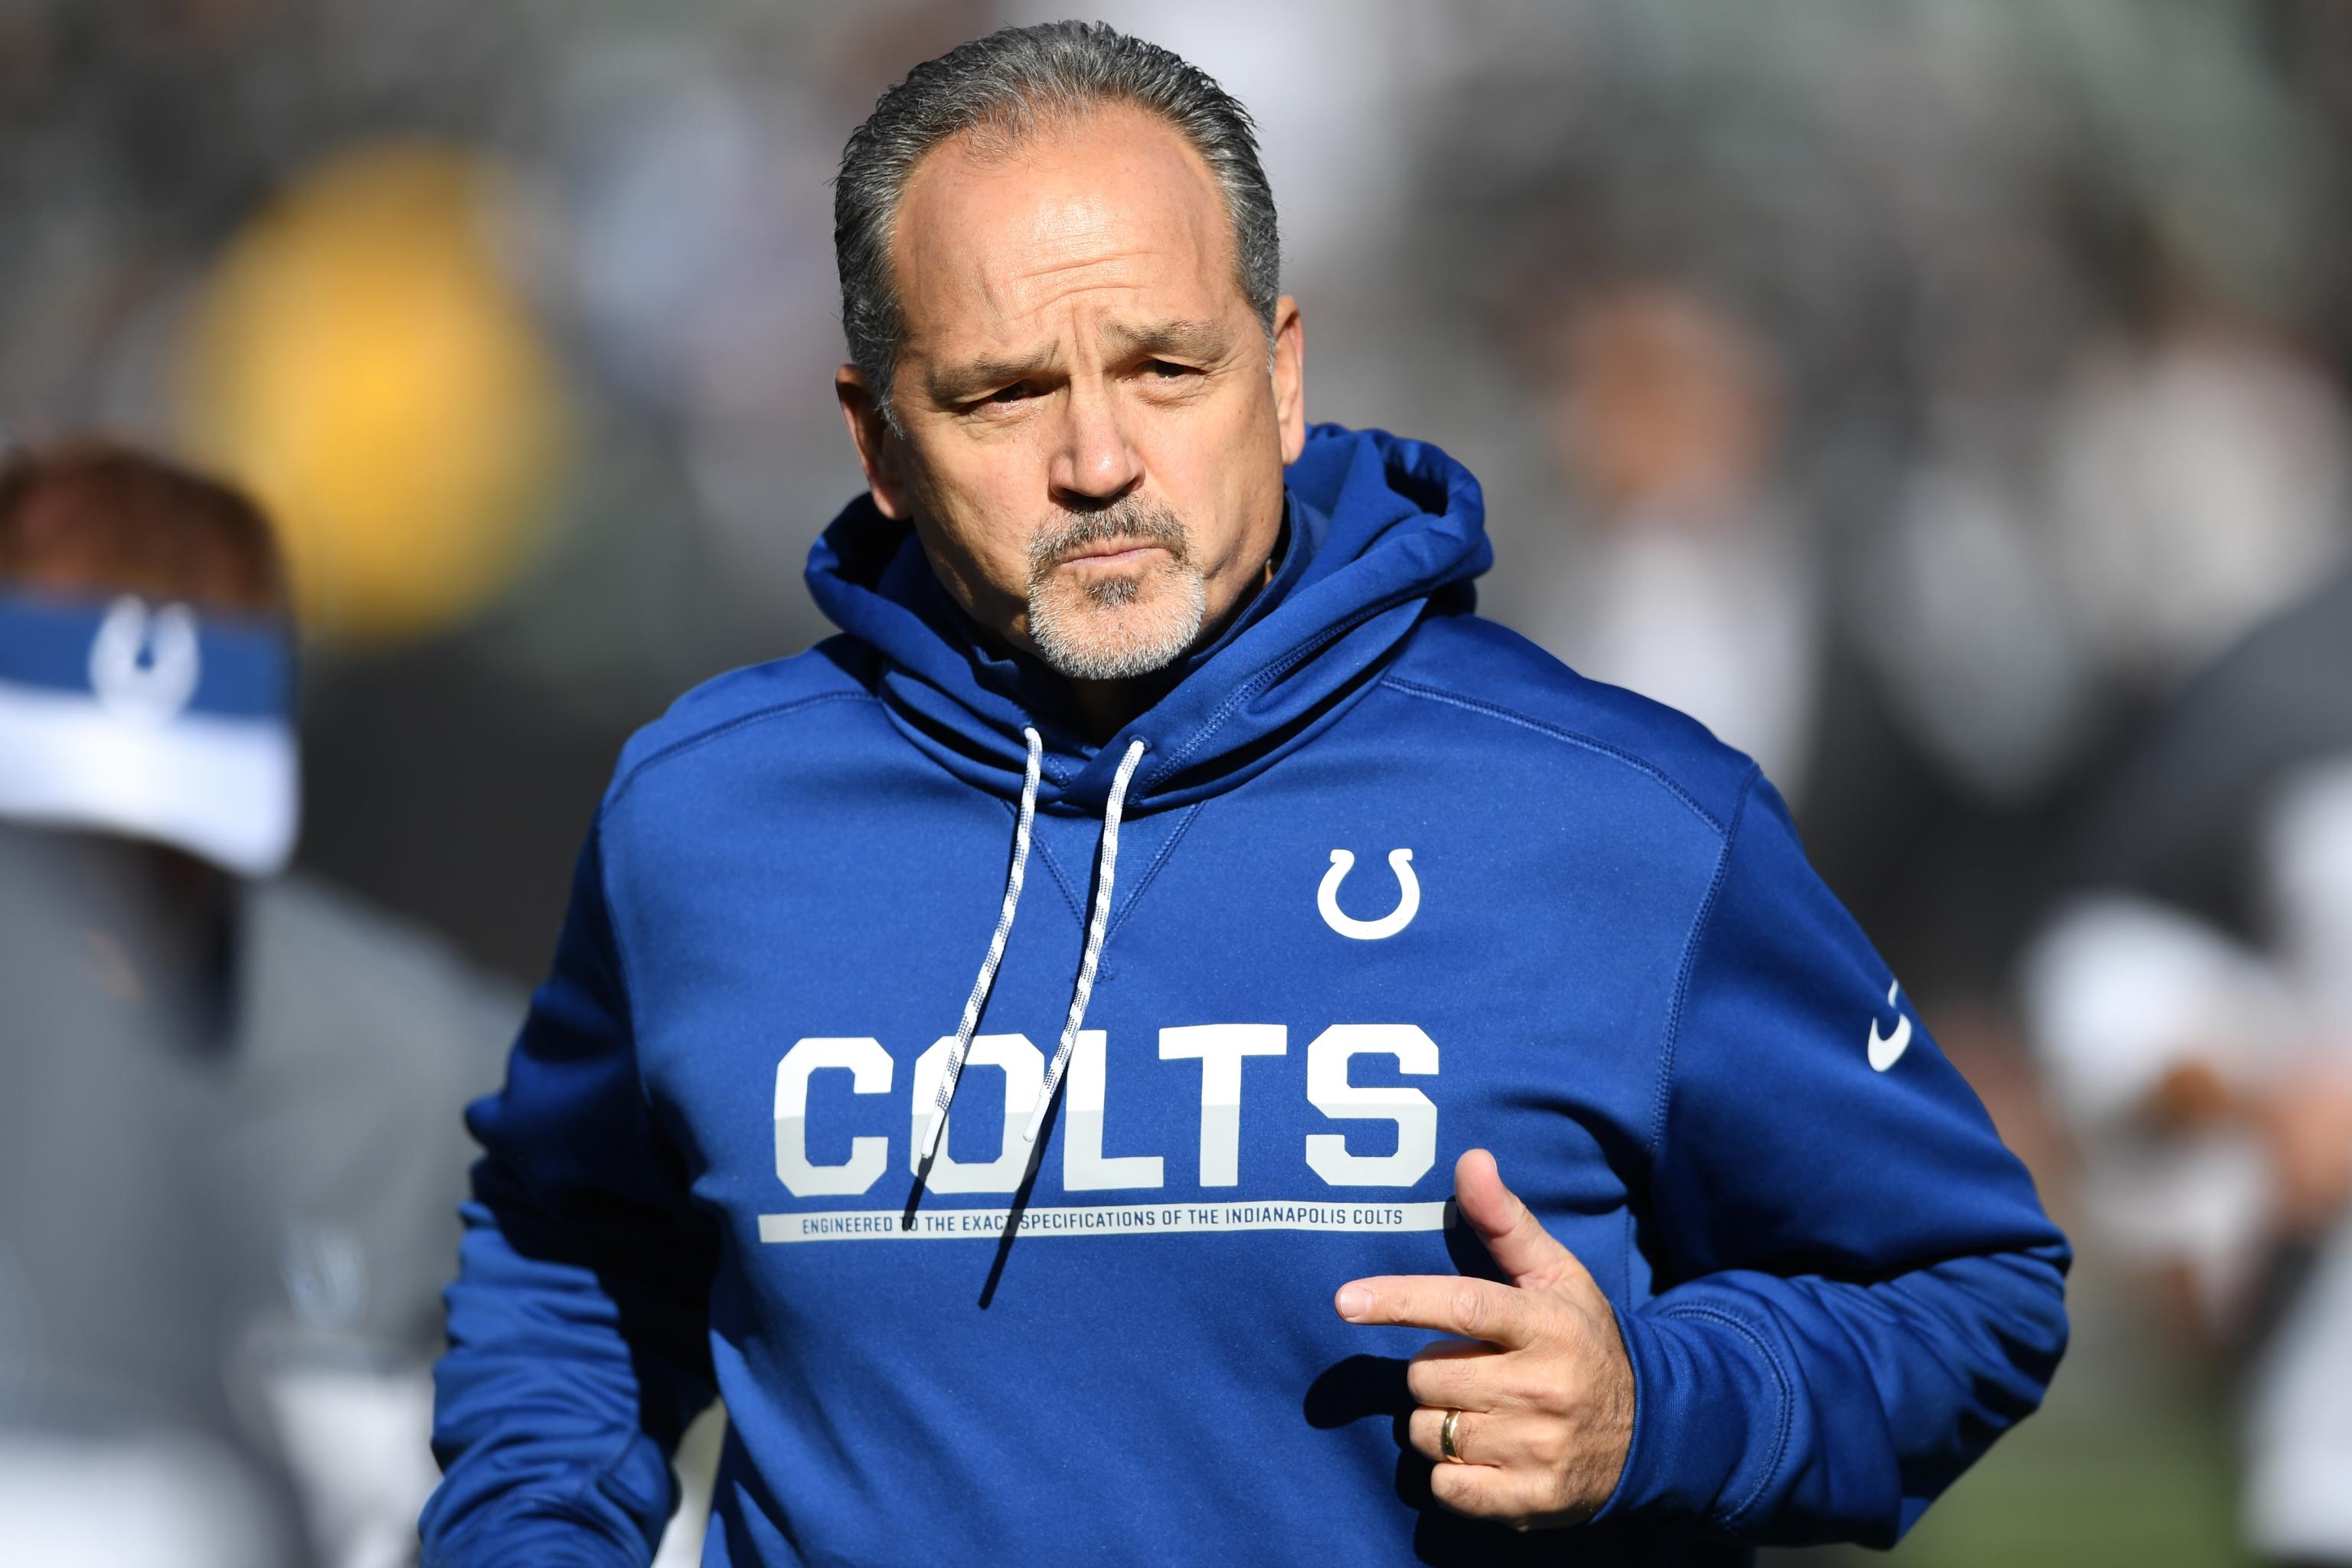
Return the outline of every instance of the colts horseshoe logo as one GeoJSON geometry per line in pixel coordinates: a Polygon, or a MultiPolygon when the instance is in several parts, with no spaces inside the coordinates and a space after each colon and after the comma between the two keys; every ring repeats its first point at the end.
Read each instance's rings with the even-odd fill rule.
{"type": "Polygon", "coordinates": [[[1409,847],[1391,850],[1387,860],[1400,885],[1400,899],[1393,910],[1377,920],[1364,921],[1351,918],[1342,911],[1338,901],[1339,888],[1355,864],[1355,856],[1346,848],[1330,851],[1330,865],[1318,888],[1318,907],[1323,921],[1337,933],[1355,940],[1372,941],[1391,937],[1405,929],[1416,916],[1421,900],[1421,889],[1412,865],[1412,852],[1409,847]]]}
{"type": "Polygon", "coordinates": [[[152,614],[139,597],[127,595],[113,601],[96,633],[89,657],[88,675],[97,699],[110,712],[135,722],[160,725],[176,717],[192,700],[201,677],[200,637],[194,614],[184,604],[167,604],[152,614]]]}

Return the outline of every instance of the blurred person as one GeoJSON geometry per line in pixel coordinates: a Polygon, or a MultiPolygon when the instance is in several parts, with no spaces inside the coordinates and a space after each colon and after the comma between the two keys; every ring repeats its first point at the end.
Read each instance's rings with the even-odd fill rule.
{"type": "Polygon", "coordinates": [[[2352,1563],[2352,573],[2339,573],[2194,680],[2091,805],[2076,876],[2086,890],[2059,910],[2028,951],[2021,990],[2030,1026],[2084,1156],[2091,1219],[2118,1253],[2165,1284],[2181,1319],[2245,1364],[2242,1511],[2249,1542],[2279,1563],[2352,1563]]]}
{"type": "MultiPolygon", "coordinates": [[[[1822,728],[1843,764],[1819,775],[1816,860],[1927,996],[2005,994],[2028,942],[2064,887],[2127,884],[2176,896],[2129,870],[2176,872],[2256,819],[2198,792],[2222,773],[2251,777],[2256,759],[2224,721],[2156,766],[2142,740],[2176,727],[2163,717],[2177,702],[2218,712],[2193,687],[2220,655],[2337,569],[2352,535],[2352,430],[2340,396],[2291,338],[2194,300],[2199,288],[2178,261],[2134,250],[2129,267],[2108,258],[2096,280],[2135,303],[2110,330],[1979,306],[1946,328],[1926,368],[1920,439],[1881,512],[1840,552],[1837,645],[1859,654],[1881,734],[1853,734],[1833,719],[1822,728]],[[2035,326],[2051,342],[1997,374],[1972,361],[2021,360],[2035,326]]],[[[2295,714],[2270,730],[2282,739],[2343,700],[2322,688],[2352,689],[2316,660],[2237,714],[2295,714]]],[[[2224,851],[2234,868],[2251,864],[2240,841],[2224,851]]]]}
{"type": "Polygon", "coordinates": [[[2266,946],[2274,909],[2273,864],[2263,848],[2265,831],[2286,780],[2352,747],[2352,566],[2344,566],[2319,581],[2186,684],[2088,795],[2074,826],[2068,875],[2078,886],[2130,889],[2174,905],[2243,942],[2266,946]]]}
{"type": "Polygon", "coordinates": [[[421,1521],[430,1563],[646,1563],[675,1495],[669,1449],[716,1389],[731,1420],[704,1560],[714,1563],[1228,1561],[1738,1563],[1757,1541],[1894,1540],[1997,1435],[2035,1407],[2063,1345],[2063,1238],[1867,942],[1807,866],[1784,808],[1754,763],[1671,710],[1587,680],[1469,611],[1488,552],[1476,481],[1428,445],[1305,421],[1299,308],[1279,291],[1275,213],[1244,110],[1181,58],[1096,24],[1003,30],[915,68],[852,135],[834,189],[848,363],[835,384],[868,483],[812,552],[810,588],[845,636],[699,687],[629,744],[582,853],[569,916],[500,1090],[468,1113],[482,1145],[436,1391],[443,1483],[421,1521]]]}
{"type": "Polygon", "coordinates": [[[2186,307],[2167,315],[2141,340],[2089,355],[2053,421],[2050,501],[2055,574],[2073,614],[2119,684],[2145,700],[2161,701],[2262,622],[2296,602],[2345,559],[2352,531],[2352,415],[2323,370],[2274,332],[2186,307]]]}
{"type": "Polygon", "coordinates": [[[2144,897],[2110,893],[2073,902],[2028,951],[2028,1014],[2084,1160],[2092,1216],[2116,1254],[2164,1283],[2182,1318],[2249,1364],[2243,1426],[2242,1506],[2247,1540],[2273,1562],[2352,1564],[2352,1015],[2341,1007],[2339,974],[2352,966],[2342,920],[2352,904],[2352,758],[2298,786],[2282,806],[2277,836],[2284,881],[2301,880],[2316,908],[2295,911],[2317,928],[2286,927],[2281,952],[2252,949],[2193,916],[2144,897]],[[2314,978],[2296,961],[2325,946],[2331,973],[2314,978]]]}
{"type": "Polygon", "coordinates": [[[2352,1565],[2352,748],[2284,780],[2263,833],[2274,910],[2273,960],[2289,994],[2299,1003],[2300,1026],[2267,1072],[2257,1071],[2248,1110],[2266,1152],[2276,1226],[2297,1270],[2252,1370],[2245,1430],[2244,1514],[2251,1539],[2280,1560],[2352,1565]]]}
{"type": "Polygon", "coordinates": [[[429,1488],[427,1363],[438,1342],[436,1286],[446,1268],[467,1151],[448,1127],[456,1106],[490,1081],[521,1000],[469,971],[432,939],[286,868],[297,837],[299,761],[284,574],[265,518],[235,489],[123,447],[84,444],[17,454],[0,469],[0,1561],[189,1567],[308,1563],[358,1568],[414,1560],[413,1511],[429,1488]]]}
{"type": "Polygon", "coordinates": [[[1771,378],[1762,345],[1727,311],[1697,291],[1658,279],[1601,290],[1573,309],[1559,331],[1550,416],[1564,469],[1592,522],[1576,569],[1528,632],[1581,674],[1628,688],[1697,718],[1727,742],[1751,754],[1791,801],[1801,803],[1821,673],[1815,574],[1790,515],[1770,491],[1778,431],[1771,378]]]}

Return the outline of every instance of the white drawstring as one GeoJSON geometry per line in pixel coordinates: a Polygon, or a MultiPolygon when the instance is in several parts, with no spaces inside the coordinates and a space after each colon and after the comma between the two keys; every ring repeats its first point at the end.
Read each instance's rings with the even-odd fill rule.
{"type": "Polygon", "coordinates": [[[1034,728],[1024,728],[1027,753],[1011,868],[997,926],[963,1011],[953,1047],[940,1079],[935,1109],[923,1157],[926,1162],[935,1158],[947,1121],[947,1114],[982,1008],[1005,951],[1024,879],[1042,764],[1042,740],[1034,728]]]}
{"type": "Polygon", "coordinates": [[[1116,773],[1108,796],[1099,854],[1097,895],[1073,999],[1056,1053],[1050,1064],[1024,1134],[1026,1143],[1035,1141],[1081,1029],[1105,938],[1111,903],[1118,831],[1124,800],[1132,774],[1145,750],[1144,741],[1133,741],[1116,773]]]}

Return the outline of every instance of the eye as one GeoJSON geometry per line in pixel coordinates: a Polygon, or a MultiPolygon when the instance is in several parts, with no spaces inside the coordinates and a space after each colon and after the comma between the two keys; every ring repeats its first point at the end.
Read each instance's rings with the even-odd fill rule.
{"type": "Polygon", "coordinates": [[[1200,374],[1195,367],[1156,359],[1147,362],[1146,371],[1152,378],[1161,380],[1175,380],[1192,376],[1200,374]]]}
{"type": "Polygon", "coordinates": [[[1005,404],[1022,401],[1033,395],[1032,390],[1025,382],[1013,384],[990,394],[978,401],[982,404],[1005,404]]]}

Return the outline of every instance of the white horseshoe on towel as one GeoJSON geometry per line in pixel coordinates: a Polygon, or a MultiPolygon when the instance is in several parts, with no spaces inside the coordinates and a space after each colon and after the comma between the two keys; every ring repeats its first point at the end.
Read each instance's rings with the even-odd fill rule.
{"type": "Polygon", "coordinates": [[[1389,914],[1373,921],[1354,920],[1342,912],[1338,900],[1339,888],[1356,862],[1354,855],[1344,848],[1330,851],[1330,865],[1318,888],[1318,907],[1323,920],[1336,933],[1356,940],[1370,941],[1386,939],[1402,931],[1416,916],[1421,900],[1421,889],[1412,865],[1412,852],[1409,847],[1391,850],[1387,861],[1399,881],[1401,895],[1398,904],[1389,914]]]}

